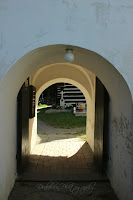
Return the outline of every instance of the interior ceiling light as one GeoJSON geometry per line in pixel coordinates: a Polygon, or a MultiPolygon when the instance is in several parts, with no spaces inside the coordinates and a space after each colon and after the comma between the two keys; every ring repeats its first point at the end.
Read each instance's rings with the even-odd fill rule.
{"type": "Polygon", "coordinates": [[[64,60],[68,62],[70,62],[74,61],[74,56],[72,52],[73,52],[73,49],[66,49],[66,53],[64,57],[64,60]]]}

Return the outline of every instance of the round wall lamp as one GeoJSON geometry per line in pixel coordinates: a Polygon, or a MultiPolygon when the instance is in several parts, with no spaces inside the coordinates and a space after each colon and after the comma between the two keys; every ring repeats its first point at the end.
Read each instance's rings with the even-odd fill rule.
{"type": "Polygon", "coordinates": [[[66,53],[64,57],[64,60],[68,62],[72,62],[74,60],[74,56],[72,52],[73,52],[73,49],[66,49],[66,53]]]}

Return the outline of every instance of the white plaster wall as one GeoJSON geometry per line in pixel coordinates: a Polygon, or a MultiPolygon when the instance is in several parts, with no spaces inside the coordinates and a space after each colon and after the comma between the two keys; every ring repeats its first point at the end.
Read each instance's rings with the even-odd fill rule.
{"type": "Polygon", "coordinates": [[[77,50],[75,64],[83,66],[91,70],[102,80],[110,95],[111,100],[110,107],[111,112],[110,121],[110,153],[109,172],[112,185],[120,199],[132,199],[133,194],[132,190],[133,186],[133,158],[132,115],[133,112],[131,94],[133,98],[133,69],[132,65],[133,61],[133,28],[132,24],[133,14],[133,1],[129,0],[81,0],[41,0],[37,1],[33,0],[25,0],[21,1],[15,0],[1,0],[0,3],[0,81],[0,100],[1,104],[0,123],[0,188],[0,199],[6,200],[15,179],[15,151],[16,147],[15,143],[16,139],[16,100],[18,91],[26,78],[42,66],[56,62],[63,62],[63,56],[65,47],[56,49],[57,54],[54,53],[55,57],[51,56],[53,51],[47,53],[48,49],[44,51],[36,50],[30,53],[31,50],[44,46],[58,44],[74,45],[94,51],[108,60],[117,69],[127,82],[128,86],[114,68],[110,64],[91,52],[77,50]],[[7,72],[13,65],[13,69],[7,72]],[[7,103],[10,98],[10,104],[7,103]],[[86,59],[89,64],[87,66],[86,59]],[[27,53],[29,54],[22,58],[27,53]],[[8,146],[6,145],[8,141],[8,146]]]}
{"type": "Polygon", "coordinates": [[[133,28],[132,24],[133,12],[133,1],[129,0],[89,0],[72,0],[39,0],[39,2],[35,0],[25,0],[21,1],[15,0],[10,1],[8,0],[1,0],[0,7],[0,24],[1,28],[0,45],[1,52],[0,57],[0,75],[1,79],[3,76],[15,62],[25,54],[30,51],[41,46],[44,46],[52,44],[69,44],[85,48],[97,52],[113,64],[120,72],[126,80],[131,90],[133,91],[133,82],[132,75],[133,71],[132,67],[133,59],[132,55],[133,47],[133,28]]]}
{"type": "Polygon", "coordinates": [[[29,120],[29,148],[30,152],[31,152],[36,144],[37,138],[37,104],[36,106],[35,117],[30,119],[29,120]]]}
{"type": "MultiPolygon", "coordinates": [[[[126,197],[128,200],[132,199],[132,188],[133,184],[132,175],[132,162],[133,164],[132,155],[132,149],[133,145],[132,140],[132,101],[131,94],[128,87],[126,83],[122,77],[114,67],[102,57],[90,51],[73,46],[75,54],[75,64],[78,63],[88,69],[94,72],[103,83],[108,91],[110,96],[110,147],[109,145],[110,153],[110,157],[108,171],[112,185],[115,190],[117,194],[122,200],[126,197]]],[[[44,47],[28,53],[27,55],[20,59],[4,77],[0,82],[0,92],[2,96],[1,101],[1,118],[3,117],[4,109],[6,107],[6,112],[8,112],[8,115],[6,123],[10,129],[10,133],[11,139],[16,133],[14,127],[16,127],[16,110],[12,110],[16,104],[16,99],[20,88],[25,80],[31,73],[35,71],[39,68],[51,63],[63,62],[63,52],[66,46],[60,45],[55,46],[44,47]],[[8,106],[2,106],[6,103],[5,99],[9,99],[9,98],[13,99],[8,106]]],[[[15,160],[10,158],[12,157],[10,149],[15,150],[14,142],[16,141],[14,137],[13,143],[10,138],[8,146],[9,154],[5,154],[1,145],[0,149],[2,153],[0,160],[5,156],[5,163],[11,162],[13,166],[12,171],[9,165],[6,171],[6,168],[0,168],[0,174],[2,174],[3,180],[0,184],[5,186],[6,190],[4,189],[1,193],[2,199],[6,199],[5,198],[10,190],[9,183],[11,186],[14,182],[14,179],[10,179],[10,182],[7,182],[5,174],[10,171],[10,175],[14,177],[15,164],[15,160]]],[[[0,125],[2,131],[1,134],[2,139],[7,133],[7,126],[5,128],[5,124],[1,119],[0,125]]],[[[14,150],[14,158],[16,156],[14,150]]]]}
{"type": "Polygon", "coordinates": [[[15,87],[16,86],[9,81],[11,80],[8,80],[0,84],[0,133],[0,200],[4,200],[8,199],[9,192],[10,192],[14,184],[14,183],[16,176],[16,131],[17,127],[16,120],[17,108],[16,99],[17,97],[10,95],[10,86],[15,87]]]}

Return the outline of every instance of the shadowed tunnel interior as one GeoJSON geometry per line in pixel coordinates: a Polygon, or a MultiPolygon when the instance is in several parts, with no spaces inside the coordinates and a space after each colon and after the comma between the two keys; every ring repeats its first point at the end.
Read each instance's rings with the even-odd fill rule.
{"type": "MultiPolygon", "coordinates": [[[[105,180],[103,181],[108,180],[107,176],[99,171],[94,162],[93,155],[93,153],[90,148],[87,142],[80,142],[73,141],[73,146],[75,142],[81,146],[76,148],[79,149],[75,154],[70,157],[66,156],[52,156],[52,154],[54,155],[57,149],[57,146],[53,147],[54,143],[50,145],[46,142],[47,143],[42,143],[36,146],[32,153],[29,157],[28,165],[24,168],[24,172],[21,177],[18,178],[18,180],[29,181],[50,181],[54,180],[59,181],[84,181],[101,180],[99,181],[105,180]],[[51,156],[47,155],[51,153],[51,156]]],[[[71,148],[70,147],[69,141],[63,140],[59,141],[58,142],[58,148],[60,148],[67,145],[66,149],[67,148],[71,148]]],[[[68,149],[69,152],[72,149],[68,149]]],[[[57,145],[57,143],[55,140],[56,144],[54,145],[57,145]]]]}

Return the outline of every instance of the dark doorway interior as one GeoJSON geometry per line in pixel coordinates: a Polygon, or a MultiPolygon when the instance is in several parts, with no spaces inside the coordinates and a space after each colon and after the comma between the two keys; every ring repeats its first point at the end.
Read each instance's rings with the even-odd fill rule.
{"type": "Polygon", "coordinates": [[[16,155],[17,161],[17,173],[20,174],[21,174],[28,162],[29,150],[29,80],[26,80],[22,86],[19,92],[17,99],[17,135],[17,157],[16,155]]]}
{"type": "Polygon", "coordinates": [[[96,164],[100,170],[106,169],[109,156],[108,154],[109,138],[109,100],[109,96],[107,91],[104,86],[98,78],[96,78],[96,88],[95,107],[95,123],[94,142],[94,157],[96,164]]]}
{"type": "Polygon", "coordinates": [[[17,171],[18,175],[22,174],[24,171],[28,163],[29,155],[29,118],[33,118],[35,115],[35,96],[36,90],[34,86],[29,85],[29,79],[27,79],[22,86],[18,94],[17,101],[17,153],[16,157],[17,161],[17,171]]]}

